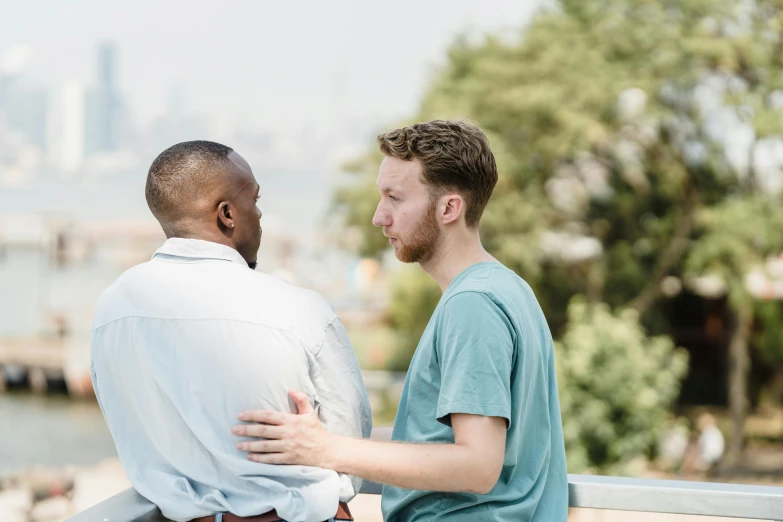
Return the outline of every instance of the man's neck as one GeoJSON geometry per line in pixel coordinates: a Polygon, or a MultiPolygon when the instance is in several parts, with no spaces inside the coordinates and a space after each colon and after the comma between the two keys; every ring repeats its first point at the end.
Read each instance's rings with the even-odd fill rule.
{"type": "Polygon", "coordinates": [[[468,231],[465,233],[442,236],[442,241],[433,255],[428,261],[421,263],[421,267],[435,279],[444,293],[453,279],[463,271],[474,264],[482,262],[498,262],[482,247],[478,231],[468,231]]]}

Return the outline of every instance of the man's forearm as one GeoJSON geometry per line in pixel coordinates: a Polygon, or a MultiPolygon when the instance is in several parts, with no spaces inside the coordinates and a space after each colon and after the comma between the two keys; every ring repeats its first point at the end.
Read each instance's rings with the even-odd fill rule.
{"type": "Polygon", "coordinates": [[[255,423],[233,426],[232,433],[239,436],[257,437],[262,440],[239,441],[236,449],[249,452],[248,459],[265,464],[296,464],[323,467],[390,485],[410,489],[487,493],[494,487],[502,471],[505,449],[507,421],[504,417],[491,417],[462,413],[450,414],[455,443],[417,444],[385,442],[353,438],[329,432],[320,422],[308,397],[297,391],[290,391],[289,395],[294,401],[299,411],[297,415],[270,410],[245,411],[238,414],[240,420],[255,423]]]}
{"type": "Polygon", "coordinates": [[[498,476],[487,468],[482,458],[469,447],[451,443],[427,444],[400,443],[351,438],[339,436],[335,440],[327,466],[337,471],[358,476],[368,480],[407,489],[484,493],[493,488],[498,476]]]}

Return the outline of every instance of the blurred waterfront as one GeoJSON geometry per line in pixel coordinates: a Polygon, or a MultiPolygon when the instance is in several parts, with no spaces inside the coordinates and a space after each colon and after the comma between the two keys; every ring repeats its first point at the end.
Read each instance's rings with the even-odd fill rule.
{"type": "Polygon", "coordinates": [[[59,468],[74,465],[80,466],[93,465],[104,459],[116,456],[116,450],[97,403],[93,401],[75,401],[64,395],[34,396],[27,392],[11,392],[0,395],[0,479],[26,468],[37,466],[59,468]]]}

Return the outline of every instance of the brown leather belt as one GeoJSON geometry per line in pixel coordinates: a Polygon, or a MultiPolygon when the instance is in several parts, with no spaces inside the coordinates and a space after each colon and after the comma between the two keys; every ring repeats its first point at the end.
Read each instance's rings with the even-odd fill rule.
{"type": "MultiPolygon", "coordinates": [[[[247,517],[242,517],[228,513],[223,514],[223,522],[286,522],[278,516],[275,509],[266,513],[259,515],[247,517]]],[[[333,518],[340,520],[352,521],[354,520],[346,503],[340,502],[336,513],[333,518]]],[[[212,515],[196,518],[189,522],[215,522],[216,516],[212,515]]]]}

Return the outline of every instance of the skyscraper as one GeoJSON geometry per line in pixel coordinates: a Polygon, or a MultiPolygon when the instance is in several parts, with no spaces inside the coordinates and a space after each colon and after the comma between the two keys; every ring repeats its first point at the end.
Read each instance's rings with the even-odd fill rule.
{"type": "Polygon", "coordinates": [[[35,145],[43,149],[46,145],[46,129],[48,110],[48,99],[46,91],[35,82],[30,80],[25,73],[26,67],[33,55],[33,49],[27,46],[18,45],[12,47],[5,53],[0,61],[0,117],[10,129],[20,133],[26,143],[35,145]]]}
{"type": "Polygon", "coordinates": [[[48,99],[46,91],[34,83],[25,81],[21,79],[14,79],[14,81],[7,82],[4,91],[2,108],[7,124],[13,129],[25,136],[27,142],[36,145],[42,149],[46,148],[48,104],[48,99]]]}
{"type": "Polygon", "coordinates": [[[116,47],[113,43],[105,42],[98,47],[96,85],[87,91],[85,102],[85,154],[89,155],[101,152],[109,152],[117,150],[120,144],[121,118],[122,101],[116,85],[117,55],[116,47]]]}

